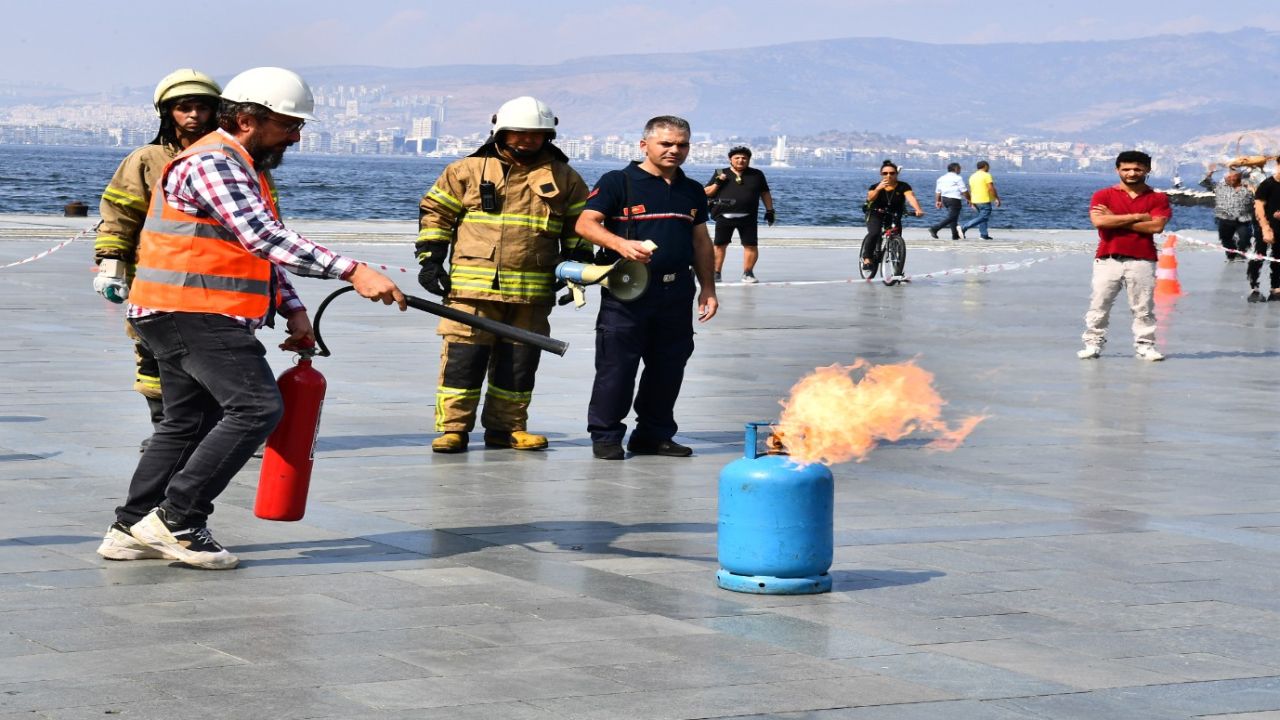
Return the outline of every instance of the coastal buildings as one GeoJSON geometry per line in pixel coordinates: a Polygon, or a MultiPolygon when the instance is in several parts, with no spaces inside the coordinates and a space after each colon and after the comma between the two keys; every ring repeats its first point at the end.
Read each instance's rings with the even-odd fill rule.
{"type": "MultiPolygon", "coordinates": [[[[1011,138],[993,139],[900,137],[872,131],[832,131],[815,136],[713,137],[701,132],[694,137],[691,162],[721,164],[729,147],[745,143],[756,152],[756,164],[778,167],[873,167],[890,157],[912,169],[942,170],[948,162],[986,158],[995,169],[1046,172],[1093,172],[1109,166],[1121,145],[1077,142],[1069,138],[1011,138]]],[[[305,127],[298,152],[329,154],[414,154],[441,158],[467,155],[483,142],[488,133],[449,126],[450,96],[414,95],[390,97],[383,87],[356,85],[317,86],[315,95],[322,120],[305,127]]],[[[155,132],[155,115],[144,99],[135,104],[103,100],[44,107],[32,105],[0,107],[0,144],[134,147],[149,141],[155,132]]],[[[638,133],[576,134],[566,126],[556,141],[572,160],[638,160],[638,133]]],[[[1177,159],[1205,155],[1205,148],[1142,143],[1138,145],[1156,158],[1158,174],[1177,159]]]]}

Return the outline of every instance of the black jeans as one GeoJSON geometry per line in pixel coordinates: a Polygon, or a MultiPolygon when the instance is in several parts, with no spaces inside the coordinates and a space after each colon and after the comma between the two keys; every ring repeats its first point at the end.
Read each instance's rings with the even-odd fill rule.
{"type": "MultiPolygon", "coordinates": [[[[1225,251],[1236,250],[1243,252],[1249,251],[1253,234],[1253,222],[1248,220],[1243,221],[1215,218],[1219,239],[1225,251]]],[[[1226,252],[1227,259],[1236,260],[1241,256],[1231,252],[1226,252]]]]}
{"type": "Polygon", "coordinates": [[[685,269],[671,283],[664,283],[661,276],[651,277],[649,287],[640,298],[624,304],[606,290],[601,292],[601,304],[596,325],[595,376],[587,414],[588,430],[594,442],[621,442],[628,426],[622,421],[628,416],[633,397],[637,423],[631,441],[653,445],[672,438],[677,430],[673,410],[682,384],[685,366],[693,351],[692,311],[695,292],[691,273],[685,269]],[[644,364],[637,391],[635,380],[641,360],[644,364]]]}
{"type": "Polygon", "coordinates": [[[949,227],[951,231],[952,239],[960,239],[960,234],[958,228],[958,221],[962,207],[962,203],[961,199],[944,197],[941,200],[948,213],[947,217],[941,222],[930,227],[931,233],[936,233],[942,229],[949,227]]]}
{"type": "MultiPolygon", "coordinates": [[[[883,249],[883,234],[886,227],[896,223],[901,231],[901,220],[900,216],[891,217],[883,213],[872,211],[867,214],[866,221],[867,234],[864,239],[874,238],[877,247],[883,249]]],[[[876,257],[871,257],[872,263],[877,262],[876,257]]]]}
{"type": "MultiPolygon", "coordinates": [[[[1251,288],[1258,289],[1262,265],[1266,262],[1270,267],[1270,290],[1280,289],[1280,239],[1269,245],[1263,241],[1261,232],[1259,227],[1254,234],[1254,254],[1271,257],[1274,261],[1256,260],[1249,260],[1247,267],[1247,276],[1251,288]]],[[[1280,231],[1280,227],[1273,223],[1273,235],[1280,231]]]]}
{"type": "Polygon", "coordinates": [[[199,313],[165,313],[129,321],[157,358],[164,394],[165,416],[143,454],[132,478],[126,503],[116,509],[117,520],[131,526],[156,507],[163,507],[170,518],[190,527],[203,526],[213,511],[213,502],[272,431],[282,416],[282,404],[273,373],[265,359],[265,349],[249,329],[227,316],[199,313]]]}

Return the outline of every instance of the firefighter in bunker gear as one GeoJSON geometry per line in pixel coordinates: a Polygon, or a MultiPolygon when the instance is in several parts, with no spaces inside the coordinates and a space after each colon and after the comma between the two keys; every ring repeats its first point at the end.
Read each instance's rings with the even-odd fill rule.
{"type": "MultiPolygon", "coordinates": [[[[474,154],[448,165],[420,202],[420,227],[415,254],[422,267],[418,280],[427,291],[446,298],[446,305],[543,334],[549,334],[549,316],[557,289],[553,268],[564,259],[590,262],[594,248],[573,230],[586,201],[587,186],[563,153],[551,143],[558,120],[547,105],[529,96],[507,101],[494,116],[491,137],[474,154]]],[[[443,338],[434,428],[442,434],[432,442],[433,452],[465,452],[487,375],[488,383],[481,420],[486,446],[530,450],[546,448],[546,437],[527,432],[528,411],[541,351],[443,318],[437,330],[443,338]]]]}
{"type": "MultiPolygon", "coordinates": [[[[165,165],[184,149],[215,128],[221,88],[209,75],[185,68],[174,71],[160,80],[153,94],[153,104],[160,121],[156,137],[148,144],[134,150],[120,164],[103,193],[100,204],[101,221],[96,230],[94,253],[99,270],[94,280],[94,289],[112,302],[120,303],[127,299],[133,278],[140,232],[149,206],[152,185],[165,165]]],[[[153,355],[126,322],[126,333],[134,342],[136,367],[134,389],[146,398],[154,427],[163,417],[163,405],[158,366],[153,355]]]]}

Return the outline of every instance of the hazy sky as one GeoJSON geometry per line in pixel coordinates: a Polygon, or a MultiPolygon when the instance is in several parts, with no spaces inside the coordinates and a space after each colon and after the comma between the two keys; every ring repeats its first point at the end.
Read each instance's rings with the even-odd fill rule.
{"type": "MultiPolygon", "coordinates": [[[[705,0],[696,3],[571,0],[452,2],[393,0],[217,0],[211,3],[78,0],[0,0],[6,30],[0,33],[0,83],[48,83],[84,90],[151,85],[170,70],[188,65],[225,78],[245,68],[266,64],[297,68],[327,65],[370,65],[412,67],[447,64],[549,64],[586,56],[731,48],[840,37],[889,37],[936,43],[981,43],[1134,38],[1156,34],[1235,30],[1245,26],[1280,31],[1276,0],[1237,0],[1223,5],[1201,0],[901,0],[705,0]],[[181,17],[190,10],[193,24],[184,28],[181,17]]],[[[1177,58],[1145,58],[1140,43],[1134,46],[1134,62],[1177,62],[1177,58]]]]}

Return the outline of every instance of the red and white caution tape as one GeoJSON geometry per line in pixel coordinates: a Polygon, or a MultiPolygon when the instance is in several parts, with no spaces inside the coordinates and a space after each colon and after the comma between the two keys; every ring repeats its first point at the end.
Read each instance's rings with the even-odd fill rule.
{"type": "MultiPolygon", "coordinates": [[[[96,227],[90,227],[82,231],[75,236],[33,256],[24,259],[0,266],[0,270],[14,267],[36,261],[54,253],[72,243],[80,240],[94,231],[96,227]]],[[[413,272],[409,268],[393,266],[357,260],[361,264],[386,271],[397,271],[403,273],[413,272]]]]}
{"type": "Polygon", "coordinates": [[[1059,258],[1062,255],[1052,255],[1023,261],[1004,263],[992,265],[981,265],[958,268],[914,276],[906,276],[906,280],[935,279],[950,276],[981,274],[1020,269],[1059,258]]]}
{"type": "Polygon", "coordinates": [[[33,256],[14,262],[0,266],[0,270],[3,270],[36,261],[54,253],[66,246],[83,238],[95,230],[94,226],[83,230],[75,236],[33,256]]]}
{"type": "MultiPolygon", "coordinates": [[[[902,280],[909,281],[932,280],[952,276],[983,274],[1020,269],[1061,257],[1061,255],[1053,255],[1023,261],[995,264],[988,264],[964,267],[913,275],[905,275],[902,280]]],[[[864,283],[881,282],[880,278],[850,278],[837,280],[790,281],[774,281],[755,283],[759,286],[796,286],[864,283]]],[[[729,285],[745,285],[740,283],[719,283],[718,286],[729,285]]]]}
{"type": "MultiPolygon", "coordinates": [[[[903,281],[913,281],[937,279],[945,277],[978,274],[985,274],[1010,270],[1020,269],[1061,257],[1063,255],[1053,255],[1023,261],[995,264],[989,264],[970,266],[914,275],[905,275],[903,281]]],[[[771,286],[775,287],[842,284],[851,284],[867,282],[880,282],[879,278],[866,279],[860,278],[848,278],[850,279],[798,281],[774,281],[754,283],[758,286],[771,286]]],[[[414,273],[417,271],[405,267],[393,266],[360,260],[361,264],[385,271],[408,273],[414,273]]],[[[721,283],[716,286],[735,285],[746,285],[746,283],[721,283]]]]}
{"type": "Polygon", "coordinates": [[[1243,259],[1260,261],[1275,262],[1280,262],[1280,258],[1273,258],[1265,255],[1233,249],[1226,248],[1219,242],[1211,242],[1202,240],[1179,233],[1175,233],[1179,241],[1184,241],[1194,245],[1200,246],[1241,256],[1243,259]]]}
{"type": "Polygon", "coordinates": [[[362,264],[372,268],[380,269],[386,271],[397,271],[402,273],[417,272],[415,271],[411,271],[409,268],[397,266],[390,266],[383,264],[374,263],[358,260],[356,261],[362,264]]]}

